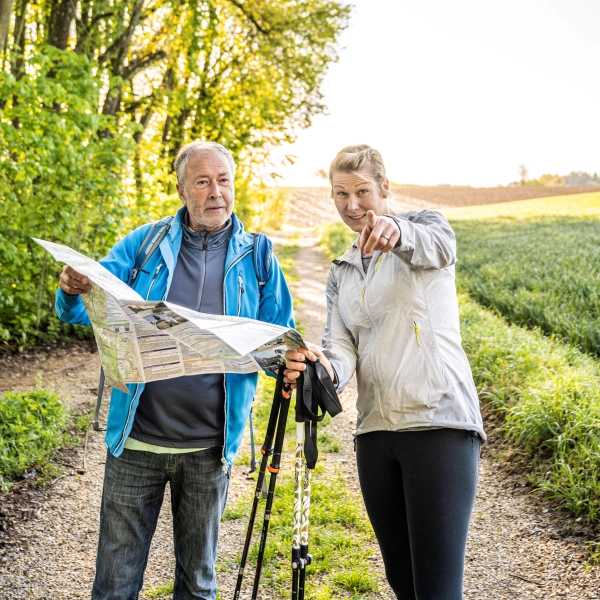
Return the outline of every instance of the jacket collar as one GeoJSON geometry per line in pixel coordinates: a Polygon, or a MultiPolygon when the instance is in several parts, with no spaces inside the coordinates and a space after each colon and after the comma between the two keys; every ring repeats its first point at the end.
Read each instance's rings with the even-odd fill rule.
{"type": "MultiPolygon", "coordinates": [[[[240,250],[243,251],[252,245],[252,235],[245,233],[244,226],[234,212],[231,216],[232,223],[231,240],[234,246],[239,247],[240,250]]],[[[168,235],[172,242],[175,242],[182,234],[182,221],[185,217],[187,210],[185,206],[182,206],[177,212],[172,222],[168,235]]]]}
{"type": "Polygon", "coordinates": [[[334,262],[338,264],[345,262],[358,268],[361,273],[364,273],[362,263],[361,257],[361,253],[358,244],[359,238],[357,237],[350,248],[341,256],[337,258],[334,262]]]}

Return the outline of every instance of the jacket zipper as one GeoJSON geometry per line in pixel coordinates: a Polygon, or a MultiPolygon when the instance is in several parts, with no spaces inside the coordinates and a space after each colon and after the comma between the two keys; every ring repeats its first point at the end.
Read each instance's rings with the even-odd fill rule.
{"type": "Polygon", "coordinates": [[[243,279],[240,273],[238,275],[239,290],[238,295],[238,309],[237,316],[239,317],[241,312],[242,300],[242,296],[245,292],[243,285],[243,279]]]}
{"type": "MultiPolygon", "coordinates": [[[[130,419],[132,406],[134,400],[136,396],[137,392],[139,388],[139,384],[136,384],[136,388],[131,397],[128,409],[128,413],[124,428],[123,429],[122,436],[119,442],[115,448],[115,452],[119,448],[124,441],[125,432],[127,428],[130,419]]],[[[164,263],[160,263],[157,268],[149,286],[145,299],[147,301],[148,301],[152,288],[159,273],[162,268],[164,263]]]]}
{"type": "MultiPolygon", "coordinates": [[[[374,328],[374,323],[370,316],[367,306],[363,306],[366,293],[367,284],[370,273],[372,275],[376,272],[383,257],[382,252],[373,267],[373,259],[370,263],[366,273],[364,273],[364,269],[360,269],[361,274],[363,274],[363,286],[360,299],[360,307],[363,308],[374,328]]],[[[377,402],[380,414],[382,419],[384,412],[380,394],[377,398],[377,402]]],[[[372,364],[374,376],[378,381],[379,379],[374,364],[372,364]]],[[[358,348],[357,350],[357,357],[358,355],[358,348]]],[[[383,428],[385,429],[385,424],[383,428]]]]}
{"type": "MultiPolygon", "coordinates": [[[[364,281],[360,299],[360,307],[362,308],[366,291],[368,273],[369,269],[364,275],[364,281]]],[[[378,258],[373,269],[373,274],[376,273],[384,256],[382,252],[378,258]]],[[[369,267],[370,269],[370,264],[369,267]]]]}
{"type": "MultiPolygon", "coordinates": [[[[227,393],[226,380],[227,374],[224,374],[223,380],[224,394],[225,399],[224,406],[224,437],[221,461],[223,466],[223,469],[229,478],[229,465],[228,465],[225,457],[225,453],[227,437],[227,393]]],[[[226,315],[226,279],[233,266],[254,250],[252,248],[246,252],[235,260],[229,267],[225,273],[223,280],[223,315],[226,315]]]]}
{"type": "Polygon", "coordinates": [[[224,277],[224,281],[223,285],[225,290],[225,279],[233,267],[234,266],[242,259],[253,251],[252,248],[246,252],[235,260],[229,267],[225,273],[224,277]]]}

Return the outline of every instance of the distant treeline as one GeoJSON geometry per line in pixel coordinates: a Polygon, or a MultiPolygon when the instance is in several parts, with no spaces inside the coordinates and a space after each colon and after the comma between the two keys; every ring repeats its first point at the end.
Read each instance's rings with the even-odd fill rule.
{"type": "Polygon", "coordinates": [[[584,172],[577,172],[573,171],[566,175],[562,176],[550,174],[544,174],[538,179],[530,179],[522,178],[520,181],[509,184],[511,186],[537,186],[558,187],[562,186],[567,187],[577,187],[600,186],[600,179],[597,173],[591,174],[584,172]]]}
{"type": "Polygon", "coordinates": [[[252,229],[266,217],[276,221],[282,209],[281,196],[260,184],[269,173],[268,153],[279,144],[292,141],[298,128],[309,126],[314,116],[323,112],[321,87],[328,65],[337,59],[337,38],[348,22],[349,7],[333,0],[295,0],[291,3],[267,0],[0,0],[0,339],[13,348],[39,340],[54,339],[65,332],[51,314],[57,269],[29,239],[34,236],[66,243],[98,259],[120,236],[134,226],[173,211],[177,205],[171,161],[182,144],[194,139],[217,141],[230,148],[238,164],[236,179],[236,209],[252,229]]]}

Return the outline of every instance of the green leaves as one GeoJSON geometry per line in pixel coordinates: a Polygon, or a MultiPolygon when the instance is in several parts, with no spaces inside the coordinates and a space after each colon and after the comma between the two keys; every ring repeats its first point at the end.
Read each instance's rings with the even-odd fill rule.
{"type": "Polygon", "coordinates": [[[38,471],[43,468],[56,449],[67,441],[67,437],[63,431],[68,421],[68,412],[56,394],[43,390],[37,390],[21,393],[10,393],[0,399],[0,488],[7,489],[10,480],[19,476],[34,465],[38,471]]]}
{"type": "Polygon", "coordinates": [[[0,92],[5,103],[0,115],[0,232],[0,318],[2,339],[19,344],[54,338],[64,329],[53,316],[53,298],[59,267],[48,260],[30,240],[32,235],[65,243],[99,258],[109,249],[121,232],[113,224],[125,216],[127,208],[126,199],[120,196],[120,175],[133,147],[131,139],[120,137],[102,137],[99,133],[111,128],[118,130],[118,124],[97,114],[98,90],[88,58],[68,51],[47,48],[31,58],[32,74],[17,79],[0,71],[0,92]]]}
{"type": "Polygon", "coordinates": [[[196,139],[216,141],[228,146],[238,163],[236,208],[252,231],[279,222],[285,199],[262,184],[273,169],[268,155],[276,145],[293,140],[298,128],[308,126],[314,115],[323,112],[320,87],[329,64],[337,59],[337,38],[348,22],[349,7],[331,0],[191,0],[160,0],[153,2],[100,0],[80,3],[74,29],[71,12],[58,13],[54,2],[41,0],[22,17],[15,6],[7,49],[0,83],[0,338],[14,345],[52,339],[71,331],[55,319],[52,306],[58,271],[30,241],[31,235],[65,243],[95,258],[102,257],[118,238],[138,225],[174,212],[181,205],[175,191],[172,163],[181,145],[196,139]],[[75,32],[63,51],[44,43],[48,19],[54,32],[75,32]]]}

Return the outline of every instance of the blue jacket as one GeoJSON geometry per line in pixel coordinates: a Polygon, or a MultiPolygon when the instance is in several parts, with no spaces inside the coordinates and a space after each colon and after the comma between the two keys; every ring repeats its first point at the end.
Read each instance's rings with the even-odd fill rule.
{"type": "MultiPolygon", "coordinates": [[[[260,293],[254,265],[252,248],[253,236],[244,232],[243,223],[232,213],[233,227],[226,258],[224,280],[224,314],[252,318],[288,327],[294,327],[292,300],[285,278],[274,255],[272,259],[268,278],[260,293]]],[[[257,374],[240,374],[226,373],[225,378],[225,438],[222,461],[231,468],[242,439],[257,384],[257,374]]],[[[175,269],[182,239],[180,211],[173,220],[170,230],[135,281],[133,287],[146,300],[161,301],[167,296],[175,269]]],[[[110,405],[105,440],[111,453],[116,456],[120,455],[132,427],[136,410],[144,384],[127,384],[129,394],[113,389],[110,405]]],[[[147,224],[137,229],[118,242],[100,263],[124,282],[129,282],[137,251],[151,226],[147,224]]],[[[68,323],[91,324],[80,296],[69,296],[58,288],[55,306],[58,317],[68,323]]]]}

